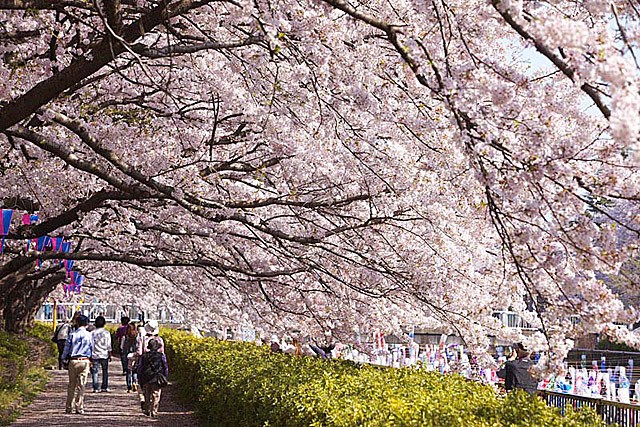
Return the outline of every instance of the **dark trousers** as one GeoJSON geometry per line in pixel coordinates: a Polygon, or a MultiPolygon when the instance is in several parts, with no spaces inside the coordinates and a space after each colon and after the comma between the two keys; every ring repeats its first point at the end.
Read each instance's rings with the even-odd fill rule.
{"type": "Polygon", "coordinates": [[[121,350],[120,359],[121,363],[123,372],[123,374],[127,374],[129,369],[128,368],[128,361],[127,354],[123,354],[126,352],[122,351],[121,350]]]}
{"type": "Polygon", "coordinates": [[[57,343],[58,353],[58,368],[59,370],[63,369],[62,362],[62,357],[64,350],[66,340],[57,340],[56,345],[57,343]]]}
{"type": "Polygon", "coordinates": [[[327,359],[331,358],[331,354],[330,352],[328,353],[323,350],[317,346],[312,344],[310,344],[310,348],[315,352],[317,356],[321,357],[323,359],[327,359]]]}
{"type": "Polygon", "coordinates": [[[102,383],[100,389],[105,391],[108,387],[108,359],[92,359],[92,372],[93,390],[99,390],[98,383],[99,371],[101,368],[102,372],[102,383]]]}

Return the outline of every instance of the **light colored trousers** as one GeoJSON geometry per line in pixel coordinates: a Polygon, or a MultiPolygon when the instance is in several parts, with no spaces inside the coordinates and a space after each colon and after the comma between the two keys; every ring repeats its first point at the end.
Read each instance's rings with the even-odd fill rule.
{"type": "Polygon", "coordinates": [[[158,385],[154,384],[145,384],[144,387],[145,410],[148,411],[151,416],[155,416],[158,412],[158,408],[161,395],[161,389],[158,385]]]}
{"type": "Polygon", "coordinates": [[[66,405],[66,410],[69,411],[75,409],[76,411],[83,410],[84,398],[84,390],[90,369],[91,362],[88,360],[70,360],[68,370],[69,380],[66,405]]]}

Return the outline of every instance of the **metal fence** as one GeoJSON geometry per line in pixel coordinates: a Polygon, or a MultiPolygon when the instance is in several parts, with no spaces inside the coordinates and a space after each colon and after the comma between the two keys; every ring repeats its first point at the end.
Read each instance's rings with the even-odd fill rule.
{"type": "Polygon", "coordinates": [[[155,319],[162,323],[180,323],[183,319],[174,317],[170,311],[163,307],[160,307],[153,312],[144,312],[134,305],[127,304],[123,305],[110,304],[106,303],[57,303],[54,313],[54,303],[44,303],[39,309],[36,315],[36,320],[47,322],[52,321],[55,313],[58,321],[65,321],[71,318],[74,312],[79,311],[88,317],[92,323],[98,315],[102,315],[108,323],[120,323],[121,316],[127,316],[133,320],[155,319]]]}
{"type": "Polygon", "coordinates": [[[595,398],[572,395],[548,391],[539,391],[539,394],[549,406],[560,408],[562,414],[568,408],[575,410],[585,407],[593,408],[602,418],[608,424],[616,424],[620,427],[635,427],[640,425],[640,406],[610,401],[599,398],[595,398]]]}

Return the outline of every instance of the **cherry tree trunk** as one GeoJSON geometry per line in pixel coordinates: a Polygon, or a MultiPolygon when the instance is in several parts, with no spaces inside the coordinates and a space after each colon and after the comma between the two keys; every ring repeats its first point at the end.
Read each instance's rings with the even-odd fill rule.
{"type": "Polygon", "coordinates": [[[64,278],[64,273],[57,273],[53,275],[41,280],[28,281],[18,282],[11,292],[5,296],[2,307],[2,323],[5,330],[14,333],[21,334],[34,325],[36,313],[46,298],[53,290],[64,278]]]}

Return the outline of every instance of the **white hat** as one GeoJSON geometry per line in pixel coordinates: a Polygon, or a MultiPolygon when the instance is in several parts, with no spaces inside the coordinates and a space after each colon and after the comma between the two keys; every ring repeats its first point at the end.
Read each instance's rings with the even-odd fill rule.
{"type": "Polygon", "coordinates": [[[147,334],[156,335],[160,334],[159,333],[159,326],[157,320],[149,320],[145,325],[144,327],[147,334]]]}

